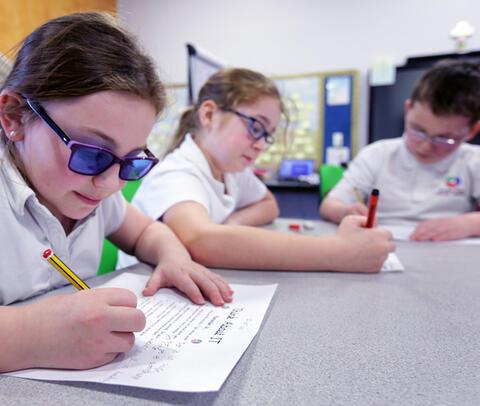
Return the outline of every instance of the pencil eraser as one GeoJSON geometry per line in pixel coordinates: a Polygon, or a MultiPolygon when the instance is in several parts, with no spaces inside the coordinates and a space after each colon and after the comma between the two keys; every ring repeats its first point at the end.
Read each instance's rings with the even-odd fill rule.
{"type": "Polygon", "coordinates": [[[44,256],[42,257],[46,259],[50,257],[52,253],[52,250],[51,249],[47,249],[43,252],[42,256],[44,256]]]}
{"type": "Polygon", "coordinates": [[[304,228],[308,230],[313,230],[315,226],[313,222],[309,221],[305,221],[303,224],[304,228]]]}
{"type": "Polygon", "coordinates": [[[300,231],[301,229],[301,225],[297,223],[293,223],[289,224],[288,228],[293,231],[300,231]]]}

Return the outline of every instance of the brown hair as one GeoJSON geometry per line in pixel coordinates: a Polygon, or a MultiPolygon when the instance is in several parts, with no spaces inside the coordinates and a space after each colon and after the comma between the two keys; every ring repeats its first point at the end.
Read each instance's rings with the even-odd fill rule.
{"type": "Polygon", "coordinates": [[[177,130],[169,147],[167,153],[171,152],[181,144],[188,132],[194,135],[196,131],[200,128],[197,112],[202,103],[207,100],[211,100],[215,102],[220,109],[227,108],[234,108],[241,104],[250,104],[255,102],[262,97],[272,97],[278,99],[281,111],[285,119],[287,128],[289,119],[285,106],[281,99],[281,96],[274,82],[270,79],[260,73],[251,70],[240,68],[230,68],[220,70],[210,77],[200,90],[198,100],[194,106],[190,106],[181,116],[177,130]]]}
{"type": "Polygon", "coordinates": [[[443,116],[454,115],[458,115],[468,118],[471,125],[480,119],[480,65],[479,61],[460,60],[444,60],[437,63],[422,76],[415,85],[411,98],[412,104],[416,101],[426,103],[434,114],[443,116]]]}
{"type": "MultiPolygon", "coordinates": [[[[151,102],[158,114],[164,110],[166,103],[165,89],[158,76],[152,59],[142,51],[133,36],[118,25],[113,17],[105,13],[75,13],[50,20],[31,33],[21,44],[12,69],[2,85],[0,90],[7,89],[36,101],[89,95],[101,91],[121,91],[136,95],[151,102]]],[[[21,168],[21,164],[14,147],[5,134],[0,133],[0,142],[5,144],[14,163],[21,168]]],[[[22,113],[24,122],[33,118],[33,113],[23,105],[11,109],[7,112],[22,113]]]]}

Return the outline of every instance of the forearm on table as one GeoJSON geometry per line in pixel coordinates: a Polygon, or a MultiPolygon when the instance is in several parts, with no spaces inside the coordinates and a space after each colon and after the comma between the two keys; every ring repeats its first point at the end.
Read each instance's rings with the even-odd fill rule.
{"type": "Polygon", "coordinates": [[[322,203],[320,207],[320,215],[323,219],[339,224],[344,217],[345,217],[348,206],[340,200],[335,198],[329,198],[327,197],[322,203]]]}
{"type": "Polygon", "coordinates": [[[470,231],[469,234],[470,237],[480,237],[480,211],[475,211],[477,212],[472,212],[464,214],[463,216],[468,222],[470,231]]]}
{"type": "Polygon", "coordinates": [[[227,221],[227,223],[231,221],[237,224],[252,226],[262,225],[272,223],[279,215],[279,208],[274,198],[263,200],[245,207],[238,210],[231,215],[227,221]]]}
{"type": "Polygon", "coordinates": [[[135,254],[141,261],[156,265],[166,253],[172,254],[177,252],[181,255],[189,255],[187,250],[169,227],[158,221],[156,221],[149,225],[143,232],[138,239],[135,249],[135,254]]]}
{"type": "Polygon", "coordinates": [[[33,361],[31,352],[35,344],[28,342],[28,337],[32,337],[32,331],[28,331],[25,327],[26,319],[22,313],[27,309],[20,307],[14,307],[0,306],[0,340],[1,344],[0,357],[0,373],[10,371],[31,367],[33,361]]]}
{"type": "Polygon", "coordinates": [[[334,266],[334,258],[338,249],[338,243],[336,237],[315,237],[290,234],[246,226],[214,225],[199,233],[189,241],[185,241],[185,244],[196,261],[210,267],[222,268],[286,270],[332,270],[334,266]]]}

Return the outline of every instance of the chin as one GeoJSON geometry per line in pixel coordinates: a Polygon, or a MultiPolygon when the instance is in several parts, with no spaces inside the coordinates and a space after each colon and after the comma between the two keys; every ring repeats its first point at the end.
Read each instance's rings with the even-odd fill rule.
{"type": "Polygon", "coordinates": [[[422,157],[422,158],[417,156],[417,160],[422,163],[425,164],[433,164],[442,160],[446,157],[445,156],[439,157],[436,156],[432,157],[422,157]]]}
{"type": "Polygon", "coordinates": [[[76,210],[72,210],[66,213],[64,213],[64,216],[69,218],[73,220],[81,220],[85,218],[93,212],[95,208],[89,208],[80,208],[76,210]]]}

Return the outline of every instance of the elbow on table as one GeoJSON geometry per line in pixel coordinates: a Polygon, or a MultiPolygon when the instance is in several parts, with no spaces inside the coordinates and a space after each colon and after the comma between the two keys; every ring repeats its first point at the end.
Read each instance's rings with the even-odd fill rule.
{"type": "Polygon", "coordinates": [[[222,256],[221,252],[220,245],[211,234],[204,233],[206,234],[201,233],[185,242],[184,243],[191,256],[194,261],[199,263],[205,266],[211,266],[212,267],[219,266],[219,259],[221,263],[222,256]]]}

